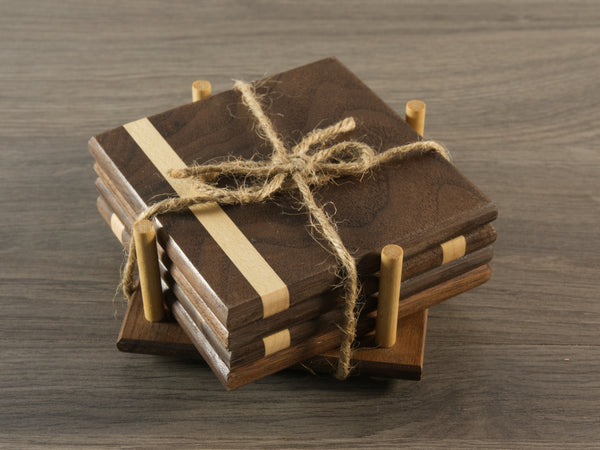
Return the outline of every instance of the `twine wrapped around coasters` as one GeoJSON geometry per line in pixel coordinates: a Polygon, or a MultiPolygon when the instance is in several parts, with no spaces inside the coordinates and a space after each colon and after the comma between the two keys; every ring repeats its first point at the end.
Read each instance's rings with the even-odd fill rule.
{"type": "MultiPolygon", "coordinates": [[[[435,152],[450,160],[449,152],[439,143],[432,141],[419,141],[377,153],[372,147],[360,141],[347,141],[332,143],[342,135],[355,129],[356,123],[352,117],[348,117],[329,127],[311,131],[296,145],[290,149],[286,148],[261,106],[252,84],[237,81],[233,87],[241,94],[242,101],[252,114],[256,122],[258,134],[273,147],[270,159],[261,160],[247,159],[230,159],[216,164],[194,165],[188,168],[170,171],[169,176],[188,180],[193,186],[194,195],[166,199],[149,206],[137,219],[150,219],[161,214],[180,211],[195,205],[213,202],[223,205],[237,205],[263,202],[282,192],[299,192],[301,196],[300,202],[309,214],[310,225],[326,242],[338,265],[338,275],[343,286],[345,299],[344,320],[340,327],[343,335],[336,375],[337,379],[346,379],[349,373],[352,347],[355,337],[359,311],[357,307],[360,289],[356,262],[343,243],[332,219],[316,202],[311,190],[344,176],[360,176],[383,163],[400,159],[411,153],[435,152]],[[235,188],[219,187],[217,182],[224,177],[240,179],[235,188]]],[[[132,239],[122,277],[123,291],[128,298],[134,290],[134,272],[137,259],[135,240],[132,239]]]]}

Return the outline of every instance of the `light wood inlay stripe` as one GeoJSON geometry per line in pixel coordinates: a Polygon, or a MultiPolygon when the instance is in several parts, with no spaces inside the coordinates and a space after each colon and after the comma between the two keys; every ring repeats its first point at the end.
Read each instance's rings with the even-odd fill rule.
{"type": "Polygon", "coordinates": [[[443,255],[443,259],[442,264],[444,264],[459,258],[465,255],[466,247],[466,238],[462,235],[453,239],[441,244],[443,255]]]}
{"type": "Polygon", "coordinates": [[[117,214],[112,213],[110,219],[110,227],[115,236],[119,239],[119,240],[123,245],[123,233],[125,228],[121,221],[120,220],[116,215],[117,214]]]}
{"type": "Polygon", "coordinates": [[[265,356],[275,353],[286,348],[290,347],[291,339],[289,329],[283,330],[263,338],[264,348],[265,346],[265,356]]]}
{"type": "MultiPolygon", "coordinates": [[[[289,293],[286,285],[219,205],[214,203],[196,205],[189,208],[228,257],[257,292],[261,298],[263,306],[263,317],[267,317],[289,308],[289,293]]],[[[181,169],[187,166],[146,117],[123,126],[180,197],[194,194],[184,180],[169,177],[167,172],[171,169],[181,169]]]]}

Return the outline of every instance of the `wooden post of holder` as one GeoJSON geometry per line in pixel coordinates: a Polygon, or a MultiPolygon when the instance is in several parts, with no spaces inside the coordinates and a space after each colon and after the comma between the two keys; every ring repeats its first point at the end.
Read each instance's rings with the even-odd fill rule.
{"type": "Polygon", "coordinates": [[[155,229],[151,221],[143,219],[135,223],[133,229],[137,255],[138,266],[145,318],[151,322],[157,322],[163,319],[164,315],[163,299],[160,274],[159,270],[155,229]]]}
{"type": "Polygon", "coordinates": [[[196,80],[192,85],[192,97],[194,102],[207,98],[211,96],[211,90],[212,90],[210,81],[204,80],[196,80]]]}
{"type": "Polygon", "coordinates": [[[381,252],[381,259],[380,278],[377,311],[375,342],[380,347],[392,347],[396,342],[398,315],[398,311],[402,273],[403,257],[403,248],[393,244],[385,246],[381,252]]]}
{"type": "MultiPolygon", "coordinates": [[[[375,341],[379,347],[392,347],[396,341],[398,314],[398,306],[402,274],[403,252],[401,247],[393,245],[388,245],[381,251],[381,264],[376,328],[375,341]]],[[[423,136],[424,128],[426,107],[425,103],[419,100],[412,100],[406,103],[405,111],[406,121],[419,135],[423,136]]]]}
{"type": "MultiPolygon", "coordinates": [[[[158,261],[155,230],[151,222],[147,220],[143,220],[136,223],[133,228],[138,260],[138,264],[145,319],[151,322],[156,322],[162,320],[164,316],[163,298],[158,261]]],[[[211,96],[211,85],[209,81],[205,80],[197,80],[192,85],[192,97],[194,102],[204,99],[211,96]]]]}
{"type": "Polygon", "coordinates": [[[425,117],[426,109],[426,104],[419,100],[412,100],[407,102],[405,110],[406,121],[419,135],[423,136],[424,130],[425,117]]]}

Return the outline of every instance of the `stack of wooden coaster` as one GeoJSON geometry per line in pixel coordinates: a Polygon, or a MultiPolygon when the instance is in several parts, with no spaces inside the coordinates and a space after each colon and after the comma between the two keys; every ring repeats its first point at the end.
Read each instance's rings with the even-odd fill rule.
{"type": "MultiPolygon", "coordinates": [[[[336,350],[343,338],[338,326],[343,320],[344,299],[337,276],[338,265],[323,239],[309,229],[309,218],[293,193],[284,193],[267,202],[219,207],[216,203],[192,206],[183,212],[161,214],[154,218],[166,316],[162,321],[149,322],[143,317],[139,291],[132,296],[118,345],[125,351],[190,355],[196,348],[228,390],[301,363],[315,370],[329,370],[335,366],[336,350]],[[178,323],[167,321],[172,315],[178,323]]],[[[447,160],[433,152],[420,152],[384,164],[361,177],[345,176],[313,192],[318,204],[333,217],[342,240],[357,262],[364,296],[355,343],[363,348],[354,353],[354,373],[391,377],[420,378],[428,307],[488,281],[495,232],[490,223],[496,218],[497,208],[447,160]],[[381,341],[373,332],[377,318],[381,250],[391,243],[404,249],[398,308],[398,335],[391,348],[381,348],[381,341]]],[[[156,201],[188,194],[190,187],[168,171],[231,157],[259,160],[270,157],[273,148],[256,129],[256,120],[234,89],[211,97],[209,84],[203,86],[194,102],[120,127],[91,138],[89,146],[96,164],[99,211],[123,244],[127,246],[139,215],[156,201]]],[[[283,142],[291,147],[313,131],[352,116],[357,124],[350,137],[379,151],[420,140],[420,135],[335,58],[330,58],[261,80],[254,85],[262,107],[283,142]]],[[[231,178],[220,183],[233,189],[247,180],[231,178]]]]}

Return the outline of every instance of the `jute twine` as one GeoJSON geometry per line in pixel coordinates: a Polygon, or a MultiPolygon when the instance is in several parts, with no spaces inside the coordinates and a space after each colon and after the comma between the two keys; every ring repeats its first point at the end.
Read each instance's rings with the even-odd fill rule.
{"type": "MultiPolygon", "coordinates": [[[[189,180],[194,188],[194,195],[167,199],[154,203],[141,213],[138,219],[150,219],[160,214],[181,211],[191,206],[211,202],[223,205],[239,205],[263,202],[282,192],[300,192],[300,205],[308,212],[310,225],[324,240],[337,261],[339,278],[344,290],[345,302],[343,323],[339,325],[343,335],[337,369],[335,375],[339,380],[348,377],[359,312],[358,303],[360,288],[356,263],[339,236],[336,225],[328,214],[317,204],[311,191],[343,176],[360,176],[381,164],[402,158],[413,153],[437,152],[449,160],[449,154],[443,146],[433,141],[420,141],[392,148],[379,153],[365,143],[356,141],[347,141],[330,144],[338,137],[355,129],[356,123],[352,117],[346,118],[331,126],[311,131],[293,148],[287,149],[263,110],[252,85],[238,80],[233,87],[241,94],[242,101],[254,117],[259,135],[273,147],[270,159],[231,159],[215,164],[193,165],[186,169],[169,171],[171,177],[189,180]],[[218,187],[218,181],[225,177],[239,180],[236,187],[218,187]]],[[[134,273],[137,259],[135,240],[131,238],[128,257],[123,272],[122,282],[124,294],[129,298],[135,286],[134,273]]]]}

